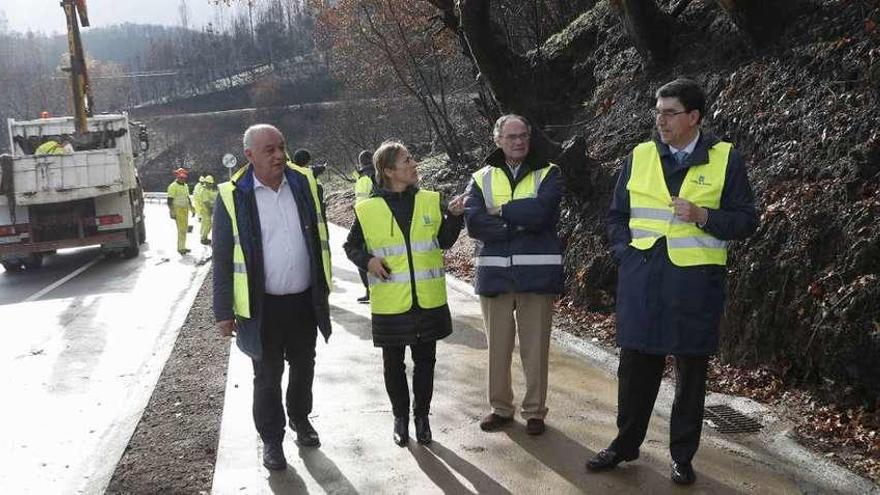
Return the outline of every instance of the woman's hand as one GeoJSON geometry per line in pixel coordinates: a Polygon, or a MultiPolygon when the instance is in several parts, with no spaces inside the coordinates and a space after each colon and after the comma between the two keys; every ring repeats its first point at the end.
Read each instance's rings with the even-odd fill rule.
{"type": "Polygon", "coordinates": [[[391,271],[390,270],[385,263],[383,258],[379,257],[374,257],[369,260],[367,270],[373,275],[383,280],[389,279],[391,271]]]}
{"type": "Polygon", "coordinates": [[[462,193],[461,195],[457,196],[451,200],[447,207],[448,213],[454,216],[459,216],[463,214],[465,210],[465,202],[467,195],[466,193],[462,193]]]}

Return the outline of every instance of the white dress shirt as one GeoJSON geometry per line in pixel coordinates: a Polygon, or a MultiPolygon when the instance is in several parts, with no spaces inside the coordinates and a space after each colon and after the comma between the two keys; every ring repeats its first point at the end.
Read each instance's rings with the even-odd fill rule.
{"type": "Polygon", "coordinates": [[[676,152],[681,151],[685,152],[688,156],[693,153],[693,151],[700,137],[700,133],[699,130],[694,139],[686,146],[682,149],[677,149],[670,145],[668,146],[671,153],[674,155],[676,152]]]}
{"type": "Polygon", "coordinates": [[[509,163],[511,162],[507,162],[506,164],[511,173],[512,176],[514,181],[516,181],[517,175],[522,163],[514,164],[509,163]]]}
{"type": "Polygon", "coordinates": [[[311,266],[305,238],[301,226],[301,216],[285,175],[277,192],[266,186],[254,175],[254,189],[260,222],[265,280],[265,293],[273,295],[283,295],[303,292],[311,285],[311,266]]]}

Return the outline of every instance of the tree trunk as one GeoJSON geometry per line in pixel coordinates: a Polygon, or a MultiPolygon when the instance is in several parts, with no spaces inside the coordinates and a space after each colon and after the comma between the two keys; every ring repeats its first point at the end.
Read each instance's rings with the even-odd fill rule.
{"type": "Polygon", "coordinates": [[[671,34],[674,23],[670,16],[658,8],[654,0],[611,0],[610,4],[619,14],[626,30],[636,49],[649,66],[659,65],[669,61],[671,57],[671,34]]]}
{"type": "Polygon", "coordinates": [[[793,2],[789,0],[779,0],[775,1],[763,0],[715,0],[719,5],[728,13],[737,27],[746,34],[759,46],[769,43],[782,31],[787,20],[786,12],[790,12],[793,2]]]}

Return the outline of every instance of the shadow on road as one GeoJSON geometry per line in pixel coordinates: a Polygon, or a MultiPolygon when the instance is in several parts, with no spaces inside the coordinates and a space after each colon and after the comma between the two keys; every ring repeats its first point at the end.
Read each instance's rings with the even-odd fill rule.
{"type": "Polygon", "coordinates": [[[275,494],[308,494],[308,489],[303,479],[299,476],[294,468],[288,464],[287,469],[282,471],[273,471],[269,473],[268,480],[270,490],[275,494]]]}
{"type": "Polygon", "coordinates": [[[651,493],[655,494],[674,493],[700,493],[715,494],[740,493],[735,490],[697,472],[698,480],[693,487],[683,487],[673,484],[667,474],[657,471],[653,466],[642,460],[622,464],[615,469],[598,473],[591,473],[585,470],[585,462],[596,454],[549,424],[545,433],[537,437],[526,434],[523,425],[518,423],[505,431],[509,438],[542,463],[585,493],[651,493]]]}
{"type": "MultiPolygon", "coordinates": [[[[339,494],[357,494],[358,492],[349,480],[339,469],[336,464],[323,453],[320,449],[312,448],[299,448],[299,455],[314,480],[323,488],[326,493],[339,494]]],[[[288,492],[291,493],[301,493],[299,492],[288,492]]]]}
{"type": "Polygon", "coordinates": [[[363,340],[372,340],[372,330],[371,319],[339,306],[331,304],[331,316],[334,323],[338,323],[347,332],[363,340]]]}
{"type": "Polygon", "coordinates": [[[453,334],[444,340],[447,344],[456,345],[461,345],[480,350],[488,349],[485,333],[482,331],[483,325],[483,319],[466,315],[458,315],[454,314],[454,309],[450,308],[453,312],[452,316],[453,320],[453,334]]]}
{"type": "Polygon", "coordinates": [[[444,493],[472,493],[476,489],[476,493],[499,494],[512,494],[509,490],[502,486],[481,470],[435,440],[426,448],[411,441],[408,447],[420,468],[444,493]],[[468,480],[473,488],[465,486],[455,475],[453,471],[468,480]]]}

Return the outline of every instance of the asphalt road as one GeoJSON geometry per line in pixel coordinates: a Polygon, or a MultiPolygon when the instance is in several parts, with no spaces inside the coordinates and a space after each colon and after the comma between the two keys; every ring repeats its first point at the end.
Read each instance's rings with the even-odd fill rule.
{"type": "Polygon", "coordinates": [[[147,205],[147,242],[135,259],[103,258],[98,248],[67,249],[47,258],[43,269],[16,273],[0,272],[0,319],[3,337],[0,356],[0,395],[3,399],[0,428],[0,493],[91,493],[102,492],[148,400],[206,270],[202,262],[210,251],[197,244],[197,234],[190,234],[189,243],[195,255],[182,257],[176,252],[174,226],[163,205],[147,205]]]}

